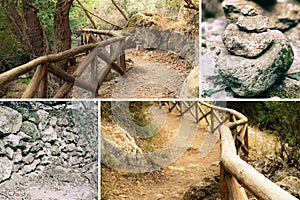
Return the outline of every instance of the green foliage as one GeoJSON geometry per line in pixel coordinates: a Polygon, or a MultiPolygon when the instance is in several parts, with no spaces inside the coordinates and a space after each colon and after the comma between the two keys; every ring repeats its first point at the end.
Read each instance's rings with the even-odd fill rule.
{"type": "Polygon", "coordinates": [[[295,80],[300,81],[300,72],[295,72],[297,73],[287,74],[287,77],[295,80]]]}
{"type": "Polygon", "coordinates": [[[0,7],[0,39],[1,43],[0,48],[0,66],[1,70],[0,73],[6,70],[22,64],[28,60],[28,59],[25,53],[22,48],[22,46],[20,42],[14,33],[14,31],[12,25],[9,20],[8,15],[7,17],[6,12],[4,12],[5,7],[1,2],[0,7]]]}
{"type": "Polygon", "coordinates": [[[277,102],[246,102],[238,103],[234,102],[228,103],[229,106],[234,108],[242,112],[248,117],[250,124],[258,126],[262,130],[268,130],[277,137],[280,144],[280,148],[276,150],[280,156],[291,166],[298,167],[296,168],[300,169],[300,125],[299,121],[300,111],[300,102],[277,102]]]}

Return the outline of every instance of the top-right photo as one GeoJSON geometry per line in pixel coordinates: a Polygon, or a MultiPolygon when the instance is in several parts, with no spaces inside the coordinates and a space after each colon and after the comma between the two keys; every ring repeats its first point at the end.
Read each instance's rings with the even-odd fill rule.
{"type": "Polygon", "coordinates": [[[205,99],[223,100],[238,99],[300,99],[300,93],[300,0],[216,0],[202,0],[202,7],[201,36],[200,79],[201,97],[205,99]]]}

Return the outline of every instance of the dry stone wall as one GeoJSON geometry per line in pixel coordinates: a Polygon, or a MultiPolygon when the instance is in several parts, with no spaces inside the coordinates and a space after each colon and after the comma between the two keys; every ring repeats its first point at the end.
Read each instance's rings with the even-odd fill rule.
{"type": "Polygon", "coordinates": [[[4,106],[0,106],[0,185],[4,183],[16,175],[20,176],[24,176],[28,174],[42,172],[47,167],[52,166],[60,166],[66,168],[81,168],[94,162],[97,162],[97,117],[93,111],[83,109],[72,109],[68,108],[61,110],[50,109],[48,110],[43,109],[33,110],[26,108],[21,108],[15,109],[4,106]]]}

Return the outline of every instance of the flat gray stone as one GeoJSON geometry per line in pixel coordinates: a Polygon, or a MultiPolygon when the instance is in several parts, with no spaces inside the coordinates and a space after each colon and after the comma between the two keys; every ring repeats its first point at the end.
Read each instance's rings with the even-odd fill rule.
{"type": "Polygon", "coordinates": [[[272,34],[269,33],[271,32],[255,33],[249,33],[240,31],[238,27],[234,24],[229,24],[225,30],[222,38],[225,46],[228,51],[235,55],[240,56],[244,56],[249,58],[256,57],[262,53],[265,50],[272,44],[273,38],[272,34]]]}
{"type": "Polygon", "coordinates": [[[271,30],[270,33],[274,39],[273,43],[267,51],[256,59],[237,56],[232,55],[227,52],[229,51],[222,51],[221,55],[218,57],[217,64],[219,72],[223,80],[234,92],[240,96],[249,97],[255,96],[269,89],[274,84],[276,80],[284,75],[288,70],[293,62],[294,56],[292,48],[290,44],[284,35],[279,31],[275,30],[271,30]]]}
{"type": "Polygon", "coordinates": [[[238,19],[237,24],[240,29],[250,32],[258,32],[258,33],[266,31],[268,27],[268,17],[260,15],[252,16],[246,16],[241,15],[238,19]]]}
{"type": "Polygon", "coordinates": [[[241,13],[245,16],[255,16],[259,14],[257,10],[252,6],[250,5],[246,5],[241,11],[241,13]]]}

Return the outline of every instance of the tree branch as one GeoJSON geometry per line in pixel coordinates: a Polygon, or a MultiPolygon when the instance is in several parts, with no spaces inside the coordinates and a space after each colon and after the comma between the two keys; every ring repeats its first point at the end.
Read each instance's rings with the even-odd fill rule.
{"type": "Polygon", "coordinates": [[[88,13],[86,8],[85,10],[85,8],[79,0],[76,0],[76,1],[84,12],[85,12],[86,15],[91,22],[93,26],[94,29],[97,29],[97,27],[95,23],[89,13],[89,11],[88,13]]]}
{"type": "Polygon", "coordinates": [[[129,21],[129,17],[127,15],[122,9],[115,1],[116,0],[111,0],[113,4],[122,15],[126,21],[129,21]]]}
{"type": "Polygon", "coordinates": [[[106,20],[96,15],[85,8],[82,8],[78,6],[74,6],[79,8],[83,10],[85,11],[83,12],[86,12],[95,17],[101,20],[101,21],[105,21],[104,22],[109,24],[119,29],[123,29],[123,28],[106,20]]]}

